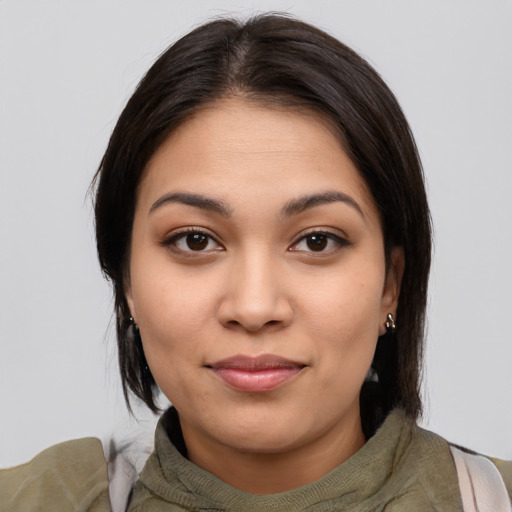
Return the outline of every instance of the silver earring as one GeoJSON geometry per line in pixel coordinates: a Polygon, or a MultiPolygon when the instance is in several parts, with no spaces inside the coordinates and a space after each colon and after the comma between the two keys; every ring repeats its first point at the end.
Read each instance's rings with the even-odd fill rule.
{"type": "Polygon", "coordinates": [[[385,324],[386,330],[388,333],[392,333],[395,332],[396,328],[396,325],[395,320],[393,314],[389,313],[388,313],[385,324]]]}

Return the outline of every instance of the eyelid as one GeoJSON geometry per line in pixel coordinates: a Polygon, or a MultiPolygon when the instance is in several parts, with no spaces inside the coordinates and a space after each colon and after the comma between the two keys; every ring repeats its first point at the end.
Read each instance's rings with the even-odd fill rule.
{"type": "MultiPolygon", "coordinates": [[[[194,226],[185,226],[177,229],[166,235],[160,243],[164,247],[169,248],[177,253],[192,257],[211,254],[218,251],[224,251],[225,248],[216,235],[212,234],[210,230],[206,228],[194,226]],[[176,242],[181,239],[190,234],[197,234],[205,235],[218,246],[214,249],[199,251],[181,249],[176,246],[176,242]]],[[[339,250],[344,247],[351,245],[344,234],[340,235],[332,232],[332,228],[315,227],[304,231],[297,235],[294,242],[286,249],[291,252],[300,252],[321,255],[331,254],[339,250]],[[314,234],[322,235],[337,244],[337,247],[326,250],[319,251],[294,249],[294,247],[303,241],[309,236],[316,235],[314,234]]]]}
{"type": "Polygon", "coordinates": [[[301,233],[296,237],[294,242],[289,246],[288,251],[293,252],[302,252],[321,255],[324,254],[330,254],[334,251],[340,250],[342,248],[351,245],[346,236],[333,233],[333,232],[326,228],[314,228],[301,233]],[[332,240],[339,246],[334,249],[323,251],[303,251],[296,249],[292,248],[297,245],[308,237],[316,234],[323,235],[332,240]]]}
{"type": "Polygon", "coordinates": [[[216,236],[211,233],[208,229],[194,226],[188,226],[186,227],[179,228],[166,235],[160,243],[163,246],[181,254],[188,256],[197,256],[209,254],[215,251],[219,251],[219,248],[202,251],[188,251],[182,250],[175,246],[175,242],[184,237],[190,234],[201,234],[206,236],[217,244],[220,248],[220,250],[225,250],[224,246],[219,242],[216,236]]]}

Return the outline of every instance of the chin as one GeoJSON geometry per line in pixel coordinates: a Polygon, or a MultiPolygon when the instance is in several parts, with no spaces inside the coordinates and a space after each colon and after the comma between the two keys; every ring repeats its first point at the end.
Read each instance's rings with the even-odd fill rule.
{"type": "Polygon", "coordinates": [[[264,431],[260,430],[251,434],[238,435],[234,434],[228,438],[224,434],[225,443],[235,450],[246,453],[263,454],[272,454],[283,453],[293,449],[300,443],[300,434],[296,435],[288,429],[284,431],[277,431],[274,429],[271,431],[264,431]]]}
{"type": "Polygon", "coordinates": [[[217,430],[218,438],[222,443],[242,452],[255,453],[281,453],[290,450],[306,441],[310,432],[309,428],[302,422],[300,417],[292,417],[288,415],[280,417],[274,413],[268,414],[259,414],[255,413],[250,417],[238,418],[227,422],[223,421],[217,430]]]}

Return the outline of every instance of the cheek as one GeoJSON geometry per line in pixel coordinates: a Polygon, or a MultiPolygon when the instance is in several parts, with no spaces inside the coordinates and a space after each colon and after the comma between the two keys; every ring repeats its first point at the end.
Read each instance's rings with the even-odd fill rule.
{"type": "Polygon", "coordinates": [[[150,366],[157,368],[167,365],[178,366],[184,360],[191,359],[199,351],[211,325],[214,299],[211,292],[211,287],[199,279],[191,279],[182,272],[172,273],[167,267],[166,272],[141,272],[132,278],[132,284],[134,303],[146,357],[150,366]]]}
{"type": "Polygon", "coordinates": [[[309,310],[308,317],[319,331],[331,332],[335,338],[346,340],[367,338],[368,336],[377,337],[380,320],[383,282],[383,277],[378,270],[369,270],[365,272],[351,272],[334,274],[321,282],[312,283],[307,287],[308,293],[304,294],[302,303],[305,310],[309,310]]]}
{"type": "Polygon", "coordinates": [[[174,404],[183,408],[190,401],[202,402],[207,390],[198,388],[191,379],[205,358],[205,340],[208,340],[207,306],[204,294],[190,291],[185,292],[178,282],[161,282],[156,292],[151,292],[149,286],[147,295],[139,296],[141,325],[139,325],[144,351],[148,365],[157,384],[167,398],[174,404]]]}
{"type": "MultiPolygon", "coordinates": [[[[335,380],[338,385],[347,386],[358,386],[364,378],[371,364],[379,334],[380,313],[382,289],[380,272],[359,274],[353,273],[349,279],[340,274],[337,279],[333,278],[321,287],[309,288],[310,292],[304,300],[303,306],[310,313],[305,315],[309,337],[315,340],[317,362],[325,369],[324,375],[335,380]]],[[[330,384],[326,380],[325,387],[330,384]]]]}
{"type": "Polygon", "coordinates": [[[185,325],[192,329],[197,328],[201,325],[201,316],[211,295],[212,286],[207,272],[197,267],[187,268],[173,264],[166,252],[159,247],[155,247],[149,240],[143,239],[144,243],[139,244],[138,250],[133,252],[130,270],[132,295],[136,317],[140,327],[149,331],[167,331],[172,324],[178,327],[185,325]]]}

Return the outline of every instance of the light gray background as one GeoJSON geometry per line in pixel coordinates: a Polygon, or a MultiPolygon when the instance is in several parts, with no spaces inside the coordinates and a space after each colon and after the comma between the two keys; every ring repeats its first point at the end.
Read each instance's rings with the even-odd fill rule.
{"type": "Polygon", "coordinates": [[[111,432],[137,427],[127,416],[120,394],[112,333],[110,327],[111,294],[98,269],[92,232],[91,207],[85,193],[120,111],[145,69],[167,45],[210,16],[233,12],[246,15],[267,10],[288,11],[331,32],[367,57],[397,94],[415,133],[426,171],[436,234],[436,253],[431,284],[430,315],[425,382],[426,426],[451,440],[488,454],[512,458],[512,346],[511,327],[512,177],[512,1],[506,0],[221,1],[78,1],[0,0],[0,466],[21,463],[51,444],[81,436],[107,437],[111,432]]]}

